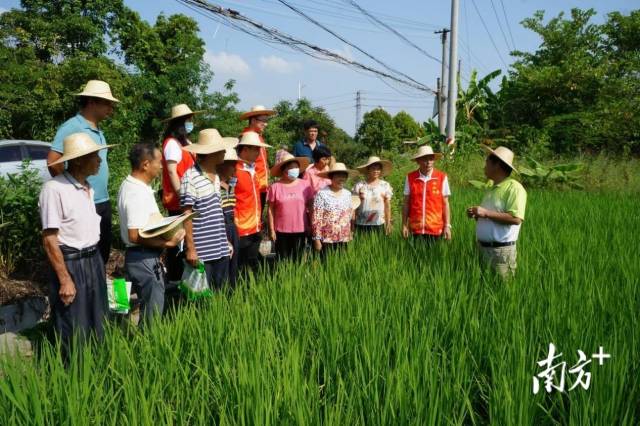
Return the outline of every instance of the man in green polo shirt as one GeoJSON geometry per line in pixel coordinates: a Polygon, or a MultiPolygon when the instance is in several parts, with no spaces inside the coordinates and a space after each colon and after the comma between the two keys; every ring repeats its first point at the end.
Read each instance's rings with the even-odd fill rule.
{"type": "MultiPolygon", "coordinates": [[[[75,133],[86,133],[99,145],[106,145],[106,141],[103,133],[98,126],[101,121],[109,117],[113,112],[114,103],[120,102],[111,95],[110,87],[107,83],[97,80],[89,80],[82,92],[78,93],[80,110],[76,115],[65,122],[59,127],[52,143],[47,162],[51,163],[57,161],[63,154],[63,140],[68,136],[75,133]]],[[[97,213],[101,216],[99,250],[105,264],[107,263],[109,256],[111,243],[112,211],[108,193],[108,187],[109,169],[107,159],[107,150],[101,150],[99,153],[101,160],[98,174],[86,178],[94,193],[94,201],[97,213]]],[[[65,171],[65,164],[57,164],[48,168],[53,178],[65,171]]]]}
{"type": "Polygon", "coordinates": [[[514,153],[505,147],[498,147],[494,150],[484,147],[488,154],[485,163],[485,176],[493,181],[493,186],[488,190],[479,206],[475,206],[467,208],[467,216],[477,220],[476,236],[483,261],[492,267],[501,277],[506,279],[511,277],[515,274],[516,266],[516,245],[521,225],[525,217],[527,193],[521,184],[509,176],[515,170],[513,163],[514,153]]]}

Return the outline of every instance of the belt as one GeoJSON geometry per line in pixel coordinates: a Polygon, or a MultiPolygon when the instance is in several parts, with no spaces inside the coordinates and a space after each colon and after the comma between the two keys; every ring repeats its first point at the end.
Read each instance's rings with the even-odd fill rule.
{"type": "Polygon", "coordinates": [[[489,247],[494,248],[501,247],[512,246],[516,244],[516,241],[506,242],[488,242],[478,241],[478,244],[482,247],[489,247]]]}
{"type": "Polygon", "coordinates": [[[151,253],[156,255],[160,255],[161,254],[163,250],[158,248],[153,248],[141,246],[132,246],[126,248],[126,251],[142,253],[151,253]]]}
{"type": "Polygon", "coordinates": [[[77,249],[64,245],[60,245],[60,249],[62,252],[64,260],[75,260],[83,258],[88,258],[94,256],[98,252],[98,248],[96,245],[89,247],[81,249],[77,249]]]}

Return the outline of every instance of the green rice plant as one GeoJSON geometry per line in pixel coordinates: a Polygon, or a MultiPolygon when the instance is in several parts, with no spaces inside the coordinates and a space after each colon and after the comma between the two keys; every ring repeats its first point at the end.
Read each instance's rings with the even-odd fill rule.
{"type": "Polygon", "coordinates": [[[639,354],[640,329],[636,323],[640,304],[638,248],[639,219],[627,213],[640,207],[638,199],[617,193],[530,190],[527,214],[518,244],[518,270],[515,280],[505,283],[481,268],[475,243],[475,223],[464,216],[465,207],[480,202],[480,191],[460,188],[452,195],[453,240],[429,246],[401,239],[398,230],[391,237],[358,234],[345,251],[330,255],[323,261],[310,257],[303,265],[288,261],[264,269],[230,297],[219,294],[210,299],[183,305],[142,334],[111,327],[104,341],[75,353],[65,369],[56,347],[46,344],[35,359],[0,359],[0,424],[131,425],[164,424],[178,425],[313,424],[547,425],[564,424],[588,425],[637,424],[640,418],[639,354]],[[556,345],[569,369],[577,360],[578,348],[590,356],[601,346],[612,356],[601,366],[594,361],[587,368],[591,375],[590,388],[567,391],[575,377],[568,374],[565,392],[532,394],[532,379],[541,369],[536,362],[545,359],[550,341],[556,345]]]}

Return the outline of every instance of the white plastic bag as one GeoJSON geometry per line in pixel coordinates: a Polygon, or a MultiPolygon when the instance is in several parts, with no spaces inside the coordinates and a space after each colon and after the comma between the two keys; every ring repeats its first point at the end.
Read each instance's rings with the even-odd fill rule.
{"type": "Polygon", "coordinates": [[[181,281],[178,287],[183,291],[189,300],[195,300],[206,297],[211,297],[213,294],[209,286],[205,270],[204,265],[201,261],[194,269],[189,263],[185,262],[184,270],[181,281]]]}

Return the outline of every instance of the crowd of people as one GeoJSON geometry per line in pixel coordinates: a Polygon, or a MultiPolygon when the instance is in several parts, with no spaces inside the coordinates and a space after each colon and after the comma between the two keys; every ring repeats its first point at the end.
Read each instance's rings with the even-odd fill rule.
{"type": "MultiPolygon", "coordinates": [[[[273,242],[278,259],[299,259],[311,249],[323,256],[348,244],[356,233],[377,233],[382,236],[393,233],[391,203],[394,188],[384,179],[394,168],[390,161],[373,156],[353,170],[334,158],[328,146],[318,140],[318,125],[313,119],[304,123],[304,139],[295,144],[291,154],[283,148],[276,153],[275,163],[269,168],[267,150],[271,148],[262,135],[275,111],[257,105],[240,116],[248,125],[238,137],[224,137],[215,129],[201,129],[195,142],[190,141],[197,112],[183,104],[174,106],[167,119],[162,144],[138,143],[129,152],[131,172],[119,186],[117,205],[122,240],[125,246],[125,273],[141,303],[141,327],[147,327],[163,312],[166,287],[180,282],[186,265],[203,265],[209,284],[214,290],[233,289],[240,278],[260,267],[260,244],[266,237],[273,242]],[[152,184],[156,178],[161,178],[161,203],[167,217],[162,216],[152,184]],[[345,186],[349,178],[362,177],[349,191],[345,186]]],[[[118,102],[107,83],[91,79],[79,94],[79,112],[60,126],[52,144],[48,160],[53,179],[45,183],[39,196],[44,248],[52,268],[50,299],[55,328],[65,346],[74,334],[103,336],[103,321],[108,315],[105,265],[110,254],[112,213],[108,195],[109,171],[107,157],[108,144],[99,126],[118,102]]],[[[494,182],[480,205],[467,208],[467,216],[477,220],[476,233],[481,257],[506,279],[514,274],[516,267],[516,243],[526,207],[526,191],[511,175],[513,169],[513,153],[505,147],[488,150],[484,173],[494,182]]],[[[412,157],[419,167],[406,176],[403,190],[402,237],[424,240],[427,245],[451,239],[450,188],[446,173],[434,167],[442,155],[425,144],[412,157]]]]}

